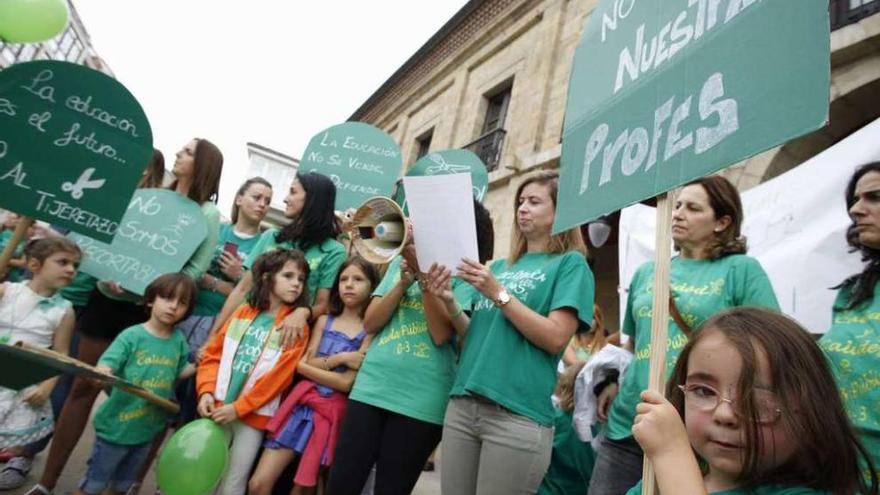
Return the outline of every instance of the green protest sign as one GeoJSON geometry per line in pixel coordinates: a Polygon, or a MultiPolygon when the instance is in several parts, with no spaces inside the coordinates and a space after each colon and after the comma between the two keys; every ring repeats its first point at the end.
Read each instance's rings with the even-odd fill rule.
{"type": "MultiPolygon", "coordinates": [[[[407,171],[406,176],[442,175],[460,173],[470,173],[473,187],[473,194],[481,203],[484,199],[488,188],[488,173],[482,160],[475,154],[469,150],[457,149],[452,149],[429,153],[422,157],[407,171]]],[[[407,212],[406,198],[403,187],[399,187],[395,196],[395,201],[407,212]]]]}
{"type": "Polygon", "coordinates": [[[358,122],[348,122],[328,128],[312,138],[307,147],[299,167],[300,172],[318,172],[331,178],[337,188],[335,207],[340,211],[359,206],[372,196],[390,196],[401,169],[402,163],[399,147],[390,135],[370,125],[358,122]]]}
{"type": "Polygon", "coordinates": [[[829,25],[827,0],[772,1],[744,0],[602,0],[592,13],[575,56],[570,82],[563,138],[559,200],[554,232],[562,231],[711,173],[822,126],[827,119],[829,92],[829,25]]]}
{"type": "Polygon", "coordinates": [[[121,284],[125,289],[141,295],[149,283],[162,274],[179,271],[206,237],[207,233],[206,221],[199,205],[187,198],[170,190],[160,189],[138,189],[132,198],[111,244],[73,233],[68,235],[82,248],[85,256],[79,269],[101,280],[112,280],[121,284]]]}
{"type": "Polygon", "coordinates": [[[151,128],[141,107],[124,86],[105,74],[77,64],[54,61],[34,61],[15,65],[0,72],[0,206],[18,213],[65,227],[88,236],[108,242],[112,239],[138,180],[153,153],[151,128]]]}

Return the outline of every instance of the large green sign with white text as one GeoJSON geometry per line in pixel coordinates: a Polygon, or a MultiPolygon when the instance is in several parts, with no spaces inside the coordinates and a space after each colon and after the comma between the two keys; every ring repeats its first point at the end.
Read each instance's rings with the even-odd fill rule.
{"type": "Polygon", "coordinates": [[[559,201],[554,231],[559,232],[706,175],[820,127],[827,119],[829,96],[829,25],[827,0],[601,0],[591,15],[575,57],[570,82],[563,136],[559,201]]]}
{"type": "MultiPolygon", "coordinates": [[[[478,156],[469,150],[459,149],[449,149],[430,153],[422,157],[407,171],[406,176],[427,176],[463,173],[469,173],[471,177],[474,197],[482,203],[488,190],[488,173],[484,164],[478,156]]],[[[404,212],[408,212],[404,188],[399,186],[394,199],[403,208],[404,212]]]]}
{"type": "Polygon", "coordinates": [[[193,201],[175,192],[164,189],[138,189],[133,196],[121,221],[116,236],[110,244],[74,233],[68,235],[83,249],[84,257],[80,270],[101,280],[113,280],[132,293],[143,294],[146,286],[160,275],[179,271],[207,236],[206,220],[200,206],[193,201]]]}
{"type": "Polygon", "coordinates": [[[400,172],[402,164],[400,149],[391,136],[381,130],[370,125],[358,122],[349,122],[331,127],[321,132],[312,138],[307,147],[299,167],[300,172],[317,172],[327,176],[333,181],[337,188],[335,207],[340,211],[359,206],[372,196],[390,196],[400,172]]]}
{"type": "Polygon", "coordinates": [[[15,65],[0,72],[0,206],[18,213],[59,225],[88,236],[108,242],[113,238],[137,183],[152,154],[152,135],[150,126],[140,105],[124,86],[103,73],[72,63],[52,61],[34,61],[15,65]]]}

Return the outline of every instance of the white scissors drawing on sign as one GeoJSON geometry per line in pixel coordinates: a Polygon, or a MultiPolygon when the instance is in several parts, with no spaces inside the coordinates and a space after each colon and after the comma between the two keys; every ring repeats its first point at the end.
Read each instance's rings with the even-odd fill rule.
{"type": "Polygon", "coordinates": [[[95,172],[95,168],[89,168],[84,170],[75,183],[69,182],[64,182],[61,187],[62,191],[71,193],[71,195],[74,199],[78,199],[82,198],[85,189],[100,189],[104,184],[106,179],[91,180],[91,176],[95,172]]]}
{"type": "Polygon", "coordinates": [[[465,165],[450,164],[446,162],[442,155],[438,154],[430,154],[429,159],[436,164],[428,167],[425,171],[426,175],[432,175],[445,172],[452,173],[462,173],[470,171],[470,167],[465,165]]]}

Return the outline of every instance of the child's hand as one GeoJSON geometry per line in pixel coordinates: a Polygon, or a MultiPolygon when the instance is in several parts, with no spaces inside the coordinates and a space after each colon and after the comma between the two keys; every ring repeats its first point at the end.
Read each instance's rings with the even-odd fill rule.
{"type": "Polygon", "coordinates": [[[343,362],[349,370],[359,370],[361,366],[364,359],[365,355],[360,352],[356,351],[349,352],[343,353],[343,362]]]}
{"type": "Polygon", "coordinates": [[[29,405],[35,407],[43,405],[50,397],[53,387],[48,385],[44,382],[34,388],[23,396],[22,400],[29,405]]]}
{"type": "Polygon", "coordinates": [[[211,419],[217,423],[222,425],[230,423],[239,418],[232,404],[227,404],[214,410],[211,414],[211,419]]]}
{"type": "Polygon", "coordinates": [[[201,417],[211,417],[215,409],[215,399],[211,393],[205,393],[200,396],[199,401],[197,407],[197,411],[201,417]]]}
{"type": "Polygon", "coordinates": [[[103,364],[99,364],[95,366],[95,371],[102,374],[113,376],[113,372],[112,368],[107,365],[103,364]]]}
{"type": "Polygon", "coordinates": [[[678,412],[672,404],[659,393],[655,391],[646,390],[641,393],[642,402],[637,405],[636,410],[637,414],[632,429],[633,434],[647,456],[653,458],[669,454],[691,454],[691,448],[685,427],[678,412]]]}

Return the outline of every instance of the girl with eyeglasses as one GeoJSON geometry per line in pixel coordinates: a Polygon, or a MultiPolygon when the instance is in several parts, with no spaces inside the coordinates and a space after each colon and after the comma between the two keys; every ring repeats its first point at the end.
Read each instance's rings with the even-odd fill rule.
{"type": "MultiPolygon", "coordinates": [[[[678,255],[671,260],[670,275],[670,313],[667,342],[652,345],[667,345],[667,373],[672,369],[678,356],[699,325],[717,312],[736,306],[758,306],[778,310],[778,303],[769,279],[758,261],[745,254],[747,250],[746,239],[740,234],[744,216],[739,192],[728,180],[720,176],[708,176],[686,184],[676,195],[672,217],[671,233],[678,255]]],[[[625,372],[619,390],[617,384],[608,385],[598,396],[598,415],[607,425],[606,437],[599,447],[589,489],[590,495],[622,495],[641,478],[643,453],[631,434],[640,392],[648,387],[651,350],[654,262],[647,262],[634,273],[629,289],[622,333],[630,337],[623,346],[634,353],[634,359],[625,372]]]]}
{"type": "MultiPolygon", "coordinates": [[[[793,320],[781,314],[758,308],[736,308],[718,314],[708,320],[681,353],[667,387],[667,400],[657,392],[643,391],[632,431],[635,437],[653,464],[660,493],[734,495],[877,494],[877,478],[868,452],[859,441],[846,413],[827,360],[809,333],[793,320]],[[873,474],[866,479],[861,476],[862,468],[873,474]]],[[[639,495],[640,484],[629,491],[627,495],[639,495]]]]}

